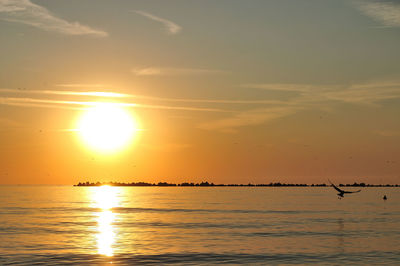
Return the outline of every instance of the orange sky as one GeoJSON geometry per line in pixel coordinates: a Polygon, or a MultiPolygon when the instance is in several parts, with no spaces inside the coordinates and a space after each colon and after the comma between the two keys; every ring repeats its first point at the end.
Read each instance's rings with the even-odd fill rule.
{"type": "Polygon", "coordinates": [[[259,1],[250,5],[245,2],[206,1],[185,3],[173,1],[113,1],[97,0],[96,2],[62,1],[53,2],[33,1],[0,2],[0,55],[0,184],[73,184],[81,181],[168,182],[263,183],[275,182],[304,183],[326,183],[328,178],[336,182],[400,183],[400,64],[400,34],[399,5],[388,1],[378,4],[372,1],[357,2],[337,1],[330,3],[313,2],[312,10],[302,3],[281,1],[259,1]],[[101,153],[81,139],[77,122],[94,102],[113,102],[122,106],[140,123],[133,140],[113,153],[101,153]]]}

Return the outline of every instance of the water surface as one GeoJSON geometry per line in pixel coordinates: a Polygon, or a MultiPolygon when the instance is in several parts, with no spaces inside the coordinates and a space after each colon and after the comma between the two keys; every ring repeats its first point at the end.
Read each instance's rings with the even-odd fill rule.
{"type": "Polygon", "coordinates": [[[0,191],[0,265],[17,264],[23,265],[48,264],[144,264],[148,263],[167,264],[311,264],[400,264],[400,188],[364,188],[361,193],[350,195],[339,201],[333,188],[221,187],[81,187],[59,186],[1,186],[0,191]],[[388,197],[387,202],[381,199],[385,193],[388,197]]]}

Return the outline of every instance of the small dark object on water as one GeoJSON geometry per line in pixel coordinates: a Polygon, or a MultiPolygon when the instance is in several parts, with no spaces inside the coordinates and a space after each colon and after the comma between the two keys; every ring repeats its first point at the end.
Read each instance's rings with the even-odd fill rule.
{"type": "Polygon", "coordinates": [[[383,197],[383,200],[387,200],[387,196],[385,194],[383,197]]]}

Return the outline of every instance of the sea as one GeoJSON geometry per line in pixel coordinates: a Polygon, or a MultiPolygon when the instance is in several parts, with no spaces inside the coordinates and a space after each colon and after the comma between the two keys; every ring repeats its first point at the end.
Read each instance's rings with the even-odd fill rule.
{"type": "Polygon", "coordinates": [[[334,189],[330,187],[115,187],[31,186],[0,186],[0,265],[206,265],[224,264],[229,265],[289,265],[293,264],[344,265],[400,265],[400,187],[363,188],[361,192],[347,195],[342,199],[338,198],[334,189]],[[383,201],[383,195],[387,195],[387,200],[383,201]]]}

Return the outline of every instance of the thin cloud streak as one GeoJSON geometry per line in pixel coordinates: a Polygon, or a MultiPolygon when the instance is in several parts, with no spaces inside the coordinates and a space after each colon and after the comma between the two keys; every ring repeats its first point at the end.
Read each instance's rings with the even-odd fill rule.
{"type": "Polygon", "coordinates": [[[138,14],[148,18],[155,21],[162,23],[166,28],[168,34],[175,34],[179,33],[182,29],[182,27],[171,21],[154,15],[140,10],[136,10],[132,12],[134,12],[138,14]]]}
{"type": "Polygon", "coordinates": [[[76,83],[70,83],[68,84],[57,84],[54,86],[58,87],[75,88],[102,88],[107,87],[107,85],[101,84],[94,84],[76,83]]]}
{"type": "Polygon", "coordinates": [[[37,94],[57,95],[74,96],[88,96],[99,97],[116,98],[120,98],[129,97],[129,95],[125,94],[110,92],[88,91],[81,92],[75,91],[70,91],[48,90],[25,90],[5,89],[0,89],[0,93],[10,93],[37,94]]]}
{"type": "Polygon", "coordinates": [[[374,132],[376,134],[383,137],[395,137],[400,136],[400,132],[399,131],[389,130],[378,130],[374,132]]]}
{"type": "Polygon", "coordinates": [[[220,104],[238,104],[242,105],[249,104],[261,104],[266,105],[264,104],[273,105],[284,105],[289,104],[288,102],[275,100],[237,100],[215,99],[200,99],[178,98],[165,98],[157,97],[145,96],[135,95],[137,96],[132,95],[132,97],[143,99],[153,100],[160,101],[175,102],[196,103],[208,103],[213,104],[211,103],[220,104]]]}
{"type": "Polygon", "coordinates": [[[321,85],[283,84],[246,84],[241,86],[243,87],[277,91],[290,91],[297,92],[298,96],[291,100],[291,104],[299,105],[319,103],[329,101],[337,101],[350,103],[367,104],[376,104],[380,101],[388,99],[400,98],[400,82],[370,82],[372,83],[358,84],[354,84],[346,86],[328,85],[321,85]]]}
{"type": "Polygon", "coordinates": [[[233,114],[233,116],[200,124],[198,128],[209,130],[214,130],[224,132],[236,132],[239,127],[264,124],[276,119],[295,114],[297,111],[313,109],[328,110],[336,103],[358,104],[379,106],[379,102],[386,100],[400,98],[400,82],[374,82],[376,83],[356,84],[348,86],[322,86],[294,84],[249,84],[241,86],[276,91],[293,91],[297,92],[297,96],[287,101],[287,103],[266,108],[247,110],[233,114]]]}
{"type": "Polygon", "coordinates": [[[264,90],[279,91],[283,91],[304,92],[309,92],[315,90],[321,90],[321,86],[316,85],[304,84],[295,84],[275,83],[263,83],[259,84],[255,83],[251,83],[249,84],[245,84],[241,85],[241,87],[246,88],[252,88],[264,90]]]}
{"type": "Polygon", "coordinates": [[[171,102],[194,103],[204,103],[227,104],[259,104],[280,105],[289,104],[285,101],[271,100],[238,100],[216,99],[201,99],[179,98],[169,98],[140,95],[120,93],[110,92],[90,91],[80,92],[76,91],[44,90],[26,90],[6,89],[2,88],[4,89],[0,89],[0,93],[33,94],[54,95],[77,96],[106,97],[104,98],[132,98],[146,100],[165,102],[171,102]]]}
{"type": "Polygon", "coordinates": [[[67,105],[92,106],[94,106],[99,103],[97,102],[92,102],[74,101],[54,100],[45,99],[27,98],[7,97],[1,97],[0,100],[0,104],[16,103],[21,104],[23,103],[44,104],[67,105]]]}
{"type": "Polygon", "coordinates": [[[308,107],[323,103],[334,102],[339,102],[359,104],[378,104],[381,100],[400,98],[400,82],[374,82],[376,83],[355,84],[347,86],[327,86],[292,84],[252,84],[242,85],[242,87],[255,88],[261,88],[266,90],[287,91],[295,91],[299,95],[289,100],[241,100],[219,99],[204,99],[182,98],[171,98],[111,92],[91,91],[85,91],[81,92],[77,91],[49,90],[26,90],[0,89],[0,93],[14,93],[33,94],[54,95],[77,96],[86,96],[104,98],[129,98],[156,101],[165,102],[199,103],[220,104],[255,104],[275,106],[285,106],[289,107],[294,106],[308,107]]]}
{"type": "Polygon", "coordinates": [[[366,15],[370,17],[376,21],[382,23],[386,27],[400,27],[400,4],[389,1],[377,1],[366,0],[362,1],[357,1],[356,4],[357,8],[361,11],[366,15]]]}
{"type": "MultiPolygon", "coordinates": [[[[52,108],[71,109],[70,106],[76,106],[80,107],[95,106],[101,102],[79,101],[52,100],[46,99],[27,98],[7,97],[0,97],[0,104],[5,105],[9,105],[25,107],[47,107],[52,108]]],[[[157,105],[143,104],[123,102],[111,102],[113,104],[124,107],[144,108],[149,109],[179,110],[186,111],[191,111],[214,112],[232,112],[230,111],[214,108],[199,108],[193,107],[175,106],[157,105]]]]}
{"type": "Polygon", "coordinates": [[[99,37],[107,37],[108,33],[104,31],[95,29],[77,22],[69,22],[54,15],[48,10],[43,7],[33,3],[29,0],[0,0],[0,18],[7,21],[20,23],[32,26],[46,31],[55,32],[68,35],[91,35],[99,37]]]}
{"type": "Polygon", "coordinates": [[[174,106],[160,105],[140,104],[136,103],[132,104],[133,103],[119,103],[121,106],[134,107],[151,109],[155,109],[174,110],[193,111],[215,112],[233,112],[231,111],[221,109],[213,108],[207,108],[187,107],[174,106]]]}
{"type": "Polygon", "coordinates": [[[148,67],[144,68],[135,68],[131,70],[132,73],[138,76],[167,76],[188,75],[202,75],[217,74],[221,74],[226,73],[225,71],[212,69],[190,68],[167,68],[151,67],[148,67]]]}
{"type": "MultiPolygon", "coordinates": [[[[37,90],[32,92],[37,94],[50,95],[81,96],[95,97],[100,99],[118,97],[116,98],[143,100],[158,102],[172,102],[214,104],[233,104],[264,105],[258,107],[244,110],[194,107],[188,106],[173,106],[162,104],[149,104],[125,102],[115,103],[127,107],[190,111],[204,111],[211,112],[230,113],[227,117],[199,124],[197,128],[227,132],[235,132],[241,127],[258,125],[267,123],[273,120],[294,114],[302,110],[318,109],[321,110],[333,110],[335,105],[339,103],[365,105],[372,105],[378,107],[381,101],[400,98],[400,82],[396,81],[390,82],[373,82],[362,84],[356,84],[345,86],[325,86],[294,84],[251,84],[244,85],[241,87],[278,91],[292,91],[296,92],[295,96],[289,99],[283,100],[238,100],[216,99],[200,99],[168,98],[140,95],[105,92],[84,92],[37,90]]],[[[0,104],[41,107],[42,105],[62,108],[74,106],[75,107],[84,107],[88,105],[93,105],[98,103],[87,101],[66,101],[28,98],[4,97],[0,99],[0,104]]],[[[26,94],[33,93],[29,90],[20,90],[0,89],[0,93],[16,93],[20,92],[26,94]]]]}
{"type": "Polygon", "coordinates": [[[265,108],[250,110],[243,111],[238,113],[233,116],[218,120],[208,122],[200,124],[197,128],[208,130],[214,130],[223,132],[228,133],[233,133],[237,132],[237,128],[247,126],[251,126],[263,124],[279,118],[287,116],[293,114],[298,111],[300,107],[292,107],[279,107],[265,108]]]}

